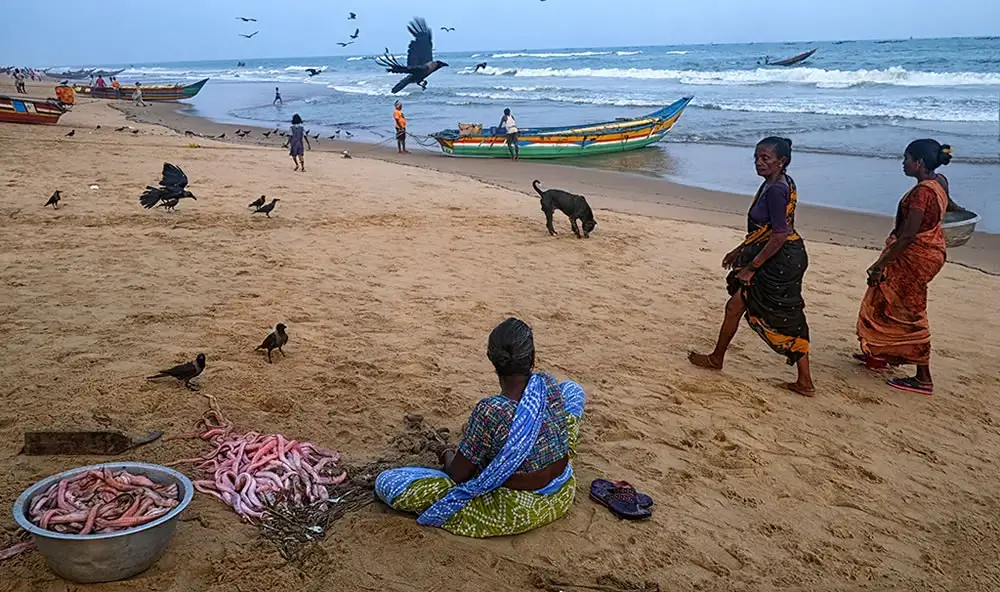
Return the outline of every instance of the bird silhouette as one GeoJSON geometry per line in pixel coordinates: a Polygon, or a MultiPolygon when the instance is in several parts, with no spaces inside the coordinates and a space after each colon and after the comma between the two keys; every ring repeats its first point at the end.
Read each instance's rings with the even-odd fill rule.
{"type": "Polygon", "coordinates": [[[309,75],[311,77],[315,76],[324,71],[321,69],[310,68],[306,68],[305,70],[309,75]]]}
{"type": "Polygon", "coordinates": [[[260,196],[260,197],[249,204],[248,207],[258,209],[263,206],[266,200],[265,194],[260,196]]]}
{"type": "Polygon", "coordinates": [[[173,197],[175,198],[169,198],[160,202],[156,207],[164,207],[164,211],[175,211],[175,207],[179,202],[179,198],[173,197]]]}
{"type": "Polygon", "coordinates": [[[168,377],[183,381],[185,387],[191,390],[197,390],[196,386],[191,384],[191,380],[199,375],[204,371],[206,363],[206,357],[204,353],[199,353],[194,361],[172,367],[158,372],[157,374],[147,377],[148,380],[154,380],[168,377]]]}
{"type": "Polygon", "coordinates": [[[273,211],[276,204],[281,199],[275,198],[267,204],[257,208],[253,213],[264,213],[267,218],[270,218],[270,213],[273,211]]]}
{"type": "Polygon", "coordinates": [[[58,203],[61,199],[61,191],[57,190],[53,193],[43,207],[48,207],[46,206],[52,205],[54,209],[58,210],[58,203]]]}
{"type": "Polygon", "coordinates": [[[356,20],[357,15],[353,12],[349,12],[349,15],[348,20],[356,20]]]}
{"type": "Polygon", "coordinates": [[[483,62],[476,65],[475,70],[477,72],[482,69],[485,69],[487,66],[487,62],[483,62]]]}
{"type": "Polygon", "coordinates": [[[414,38],[408,45],[407,63],[405,66],[398,62],[395,57],[390,54],[387,47],[384,55],[377,58],[376,62],[387,69],[389,73],[406,74],[408,75],[393,87],[392,93],[397,93],[410,84],[416,84],[426,91],[427,84],[426,79],[437,70],[449,64],[433,59],[433,51],[432,34],[423,18],[417,17],[412,20],[408,27],[409,32],[414,38]]]}
{"type": "Polygon", "coordinates": [[[266,350],[268,362],[272,364],[271,353],[275,348],[281,353],[284,358],[285,355],[282,348],[288,341],[288,337],[285,331],[288,328],[282,323],[278,323],[275,328],[254,351],[266,350]]]}
{"type": "Polygon", "coordinates": [[[196,198],[191,192],[187,190],[188,180],[186,176],[180,168],[169,163],[164,163],[161,180],[158,187],[147,186],[146,190],[139,198],[142,206],[147,209],[154,207],[159,201],[165,201],[171,199],[196,198]]]}
{"type": "Polygon", "coordinates": [[[269,132],[264,132],[263,135],[265,138],[269,138],[272,133],[274,133],[271,131],[267,131],[269,132]]]}
{"type": "Polygon", "coordinates": [[[349,35],[350,39],[356,39],[359,37],[360,29],[358,28],[357,27],[354,33],[355,34],[349,35]]]}
{"type": "Polygon", "coordinates": [[[129,128],[126,127],[128,126],[123,126],[115,129],[116,132],[119,132],[124,131],[129,128]]]}
{"type": "Polygon", "coordinates": [[[223,133],[218,136],[217,135],[217,139],[225,139],[226,135],[226,133],[223,133]]]}
{"type": "Polygon", "coordinates": [[[75,134],[75,130],[71,130],[71,131],[65,134],[65,137],[73,137],[75,134]]]}
{"type": "Polygon", "coordinates": [[[441,30],[447,32],[451,32],[455,31],[455,28],[451,27],[441,27],[441,30]]]}
{"type": "Polygon", "coordinates": [[[353,44],[355,42],[351,41],[353,42],[337,42],[337,46],[338,45],[342,47],[346,47],[353,44]]]}
{"type": "Polygon", "coordinates": [[[259,31],[255,31],[254,33],[248,35],[246,34],[238,34],[242,37],[250,39],[259,33],[259,31]]]}
{"type": "Polygon", "coordinates": [[[257,22],[257,19],[253,18],[241,17],[235,17],[235,18],[244,22],[257,22]]]}

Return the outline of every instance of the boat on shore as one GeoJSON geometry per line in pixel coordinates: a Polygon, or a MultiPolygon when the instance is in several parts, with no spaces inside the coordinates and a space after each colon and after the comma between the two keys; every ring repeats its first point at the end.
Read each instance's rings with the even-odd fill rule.
{"type": "MultiPolygon", "coordinates": [[[[143,101],[176,101],[193,98],[210,79],[207,78],[186,86],[179,85],[141,85],[143,101]]],[[[112,86],[108,85],[102,88],[78,85],[74,89],[82,96],[101,99],[114,99],[119,98],[112,86]]],[[[121,85],[120,90],[120,98],[130,99],[136,88],[133,84],[129,86],[121,85]]]]}
{"type": "MultiPolygon", "coordinates": [[[[630,151],[645,147],[662,140],[678,119],[693,97],[685,97],[664,108],[639,118],[621,118],[614,121],[574,126],[538,128],[519,128],[518,141],[520,158],[548,159],[630,151]]],[[[510,158],[503,130],[495,127],[485,131],[479,126],[467,127],[463,129],[449,129],[431,135],[438,143],[446,155],[494,158],[510,158]]]]}
{"type": "Polygon", "coordinates": [[[772,62],[769,57],[765,61],[766,65],[773,66],[791,66],[802,62],[809,58],[818,51],[818,47],[790,58],[772,62]]]}
{"type": "Polygon", "coordinates": [[[0,122],[9,123],[36,124],[46,124],[51,125],[56,124],[61,116],[67,111],[53,99],[38,99],[0,95],[0,122]]]}

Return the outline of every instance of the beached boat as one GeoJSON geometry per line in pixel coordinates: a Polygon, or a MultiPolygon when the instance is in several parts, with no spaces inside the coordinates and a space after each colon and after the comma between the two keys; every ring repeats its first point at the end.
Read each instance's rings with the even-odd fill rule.
{"type": "MultiPolygon", "coordinates": [[[[165,85],[141,85],[143,101],[177,101],[194,97],[210,79],[207,78],[186,86],[176,85],[169,86],[165,85]]],[[[110,84],[102,88],[78,85],[74,89],[83,96],[104,99],[117,99],[116,93],[110,84]]],[[[120,90],[120,97],[130,99],[136,87],[121,85],[120,90]]]]}
{"type": "Polygon", "coordinates": [[[40,124],[56,124],[59,118],[67,111],[52,99],[33,99],[21,97],[15,97],[0,95],[0,122],[11,123],[40,124]]]}
{"type": "Polygon", "coordinates": [[[793,57],[783,60],[772,62],[768,59],[767,61],[767,65],[774,66],[791,66],[802,62],[809,58],[818,51],[818,47],[793,57]]]}
{"type": "MultiPolygon", "coordinates": [[[[642,117],[632,119],[624,118],[613,121],[579,126],[539,128],[519,128],[519,154],[521,158],[533,158],[546,159],[629,151],[641,148],[660,141],[671,128],[693,98],[685,97],[666,107],[642,117]]],[[[503,131],[492,127],[487,132],[480,129],[468,130],[445,130],[432,135],[446,154],[461,156],[510,158],[503,131]]]]}

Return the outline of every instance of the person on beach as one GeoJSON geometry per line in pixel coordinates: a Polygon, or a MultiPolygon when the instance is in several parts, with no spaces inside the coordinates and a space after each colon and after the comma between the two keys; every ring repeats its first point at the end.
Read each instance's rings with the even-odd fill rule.
{"type": "Polygon", "coordinates": [[[272,105],[281,106],[283,106],[283,102],[280,93],[279,87],[275,87],[275,97],[272,103],[272,105]]]}
{"type": "Polygon", "coordinates": [[[916,366],[916,376],[889,379],[888,384],[896,389],[930,395],[934,390],[930,367],[931,344],[927,308],[928,285],[943,267],[946,260],[946,247],[942,224],[946,211],[965,211],[951,200],[948,179],[935,171],[951,161],[951,147],[929,138],[913,141],[906,149],[902,165],[904,174],[917,180],[917,184],[903,196],[898,204],[894,227],[878,260],[867,270],[868,288],[862,302],[856,328],[862,352],[853,357],[871,369],[879,370],[904,364],[916,366]]]}
{"type": "Polygon", "coordinates": [[[106,83],[104,79],[103,80],[103,76],[99,75],[95,82],[95,87],[98,89],[103,89],[106,87],[106,83]]]}
{"type": "Polygon", "coordinates": [[[143,100],[142,90],[141,87],[141,83],[137,81],[135,84],[135,89],[133,93],[132,98],[136,106],[140,106],[144,107],[148,105],[143,100]]]}
{"type": "Polygon", "coordinates": [[[417,522],[422,525],[440,527],[453,534],[479,538],[520,534],[545,525],[565,515],[573,504],[577,483],[570,460],[574,457],[586,398],[581,387],[573,381],[558,383],[551,375],[534,371],[535,353],[532,329],[521,320],[510,317],[494,329],[489,337],[486,352],[499,378],[500,394],[482,399],[473,409],[458,448],[446,447],[439,454],[444,470],[415,467],[386,470],[377,477],[375,491],[379,498],[396,510],[418,514],[417,522]]]}
{"type": "Polygon", "coordinates": [[[407,122],[402,110],[403,104],[397,100],[394,105],[394,112],[393,114],[398,153],[403,154],[408,153],[406,146],[407,122]]]}
{"type": "Polygon", "coordinates": [[[758,142],[755,152],[756,173],[765,180],[758,190],[748,212],[748,232],[744,241],[724,257],[722,266],[731,270],[727,278],[727,288],[730,298],[725,307],[725,316],[715,348],[710,354],[689,353],[689,361],[696,366],[716,370],[722,370],[726,352],[738,329],[741,315],[745,317],[749,325],[776,352],[786,357],[788,365],[797,365],[797,381],[784,386],[803,396],[812,396],[815,392],[809,365],[809,331],[804,310],[805,305],[802,295],[802,280],[808,265],[808,257],[803,241],[794,228],[797,193],[796,184],[786,172],[792,157],[792,141],[784,138],[768,137],[758,142]]]}
{"type": "Polygon", "coordinates": [[[57,100],[62,106],[72,106],[75,102],[75,90],[69,85],[67,80],[63,80],[55,89],[57,100]]]}
{"type": "Polygon", "coordinates": [[[121,98],[120,84],[116,77],[112,77],[112,87],[115,94],[116,100],[120,100],[121,98]]]}
{"type": "Polygon", "coordinates": [[[516,121],[509,108],[505,108],[498,127],[505,130],[506,143],[512,160],[519,160],[518,130],[516,121]]]}
{"type": "Polygon", "coordinates": [[[308,145],[311,151],[311,145],[308,138],[305,134],[302,118],[297,113],[293,115],[289,142],[290,150],[289,154],[293,159],[295,166],[294,171],[298,171],[305,172],[304,155],[304,145],[308,145]]]}

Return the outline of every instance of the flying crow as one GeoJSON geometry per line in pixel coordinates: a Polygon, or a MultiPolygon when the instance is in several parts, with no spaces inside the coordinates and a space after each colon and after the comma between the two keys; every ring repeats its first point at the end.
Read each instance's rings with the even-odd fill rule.
{"type": "Polygon", "coordinates": [[[348,20],[356,20],[356,16],[358,16],[353,12],[349,12],[349,15],[348,20]]]}
{"type": "Polygon", "coordinates": [[[310,77],[318,75],[318,74],[323,72],[323,69],[308,68],[304,71],[308,72],[310,77]]]}
{"type": "Polygon", "coordinates": [[[146,190],[139,198],[142,206],[147,209],[154,207],[159,201],[165,201],[174,198],[178,199],[187,198],[196,199],[194,195],[186,189],[189,180],[180,168],[169,163],[164,163],[160,187],[147,186],[146,190]]]}
{"type": "Polygon", "coordinates": [[[164,211],[174,211],[176,206],[179,202],[179,198],[173,197],[175,198],[169,198],[165,200],[161,200],[157,207],[164,207],[164,211]]]}
{"type": "Polygon", "coordinates": [[[284,356],[282,348],[288,341],[288,337],[285,331],[287,327],[282,323],[278,323],[275,327],[274,331],[267,336],[261,345],[256,348],[255,351],[266,350],[268,362],[271,363],[271,353],[275,348],[284,356]]]}
{"type": "Polygon", "coordinates": [[[172,367],[161,371],[154,375],[147,377],[148,380],[170,377],[183,381],[185,386],[191,390],[198,390],[195,386],[191,384],[191,380],[201,374],[205,367],[206,357],[204,353],[199,353],[194,361],[172,367]]]}
{"type": "Polygon", "coordinates": [[[254,33],[248,35],[246,34],[238,34],[241,36],[249,39],[253,37],[259,33],[259,31],[255,31],[254,33]]]}
{"type": "Polygon", "coordinates": [[[475,72],[477,72],[482,69],[485,69],[487,66],[487,62],[483,62],[478,64],[477,64],[475,68],[475,72]]]}
{"type": "Polygon", "coordinates": [[[353,41],[349,42],[337,42],[337,46],[338,45],[342,47],[346,47],[354,43],[353,41]]]}
{"type": "Polygon", "coordinates": [[[277,201],[280,201],[280,199],[276,198],[267,204],[257,208],[253,213],[264,213],[269,219],[270,217],[269,213],[273,211],[277,201]]]}
{"type": "Polygon", "coordinates": [[[258,209],[265,204],[266,199],[265,195],[261,195],[258,199],[250,203],[247,207],[258,209]]]}
{"type": "Polygon", "coordinates": [[[358,28],[357,27],[354,33],[355,34],[349,35],[350,39],[356,39],[359,37],[360,29],[358,28]]]}
{"type": "Polygon", "coordinates": [[[237,17],[235,18],[244,22],[257,22],[257,19],[253,18],[241,17],[237,17]]]}
{"type": "Polygon", "coordinates": [[[455,28],[451,27],[441,27],[441,30],[447,32],[451,32],[455,31],[455,28]]]}
{"type": "Polygon", "coordinates": [[[397,93],[410,84],[418,84],[425,91],[427,85],[426,78],[442,67],[448,67],[447,63],[433,59],[433,53],[432,34],[423,18],[417,17],[407,27],[414,39],[409,43],[406,66],[400,64],[389,52],[387,47],[385,54],[376,60],[378,64],[386,68],[388,72],[408,75],[393,87],[392,93],[397,93]]]}
{"type": "Polygon", "coordinates": [[[43,207],[48,207],[46,206],[53,205],[54,209],[58,209],[58,203],[61,199],[61,192],[57,189],[53,194],[48,200],[43,207]]]}

